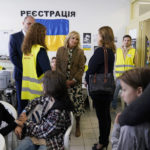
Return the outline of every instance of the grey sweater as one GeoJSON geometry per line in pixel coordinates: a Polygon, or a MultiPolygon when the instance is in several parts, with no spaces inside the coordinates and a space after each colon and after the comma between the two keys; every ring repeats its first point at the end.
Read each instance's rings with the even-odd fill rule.
{"type": "Polygon", "coordinates": [[[150,150],[150,125],[149,123],[145,123],[137,126],[126,126],[120,127],[120,125],[118,124],[114,124],[114,128],[113,128],[111,140],[112,144],[112,150],[150,150]]]}

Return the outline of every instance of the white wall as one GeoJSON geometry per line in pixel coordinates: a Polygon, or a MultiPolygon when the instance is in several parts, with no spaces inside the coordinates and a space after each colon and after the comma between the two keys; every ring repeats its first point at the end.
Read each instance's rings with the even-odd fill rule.
{"type": "MultiPolygon", "coordinates": [[[[108,25],[111,26],[114,31],[114,33],[117,38],[118,42],[116,44],[118,48],[120,46],[122,41],[122,37],[125,33],[126,26],[127,26],[129,22],[130,0],[37,0],[2,0],[0,6],[0,31],[7,30],[15,32],[20,30],[22,27],[22,21],[24,17],[20,17],[20,11],[23,10],[40,10],[69,11],[75,11],[76,13],[76,17],[67,18],[70,22],[70,31],[74,30],[78,31],[81,35],[81,45],[82,43],[82,35],[87,32],[92,34],[92,42],[93,40],[93,35],[94,37],[97,33],[98,29],[99,28],[104,25],[108,25]]],[[[93,41],[92,46],[92,50],[90,51],[86,51],[85,53],[87,57],[88,61],[89,59],[93,53],[93,47],[95,44],[93,41]]],[[[51,52],[49,54],[52,56],[56,54],[51,52]]],[[[1,40],[0,43],[5,43],[5,41],[1,40]]],[[[1,55],[2,51],[0,48],[0,53],[1,55]]],[[[50,19],[52,18],[48,18],[46,19],[50,19]]],[[[58,19],[60,18],[55,18],[58,19]]]]}

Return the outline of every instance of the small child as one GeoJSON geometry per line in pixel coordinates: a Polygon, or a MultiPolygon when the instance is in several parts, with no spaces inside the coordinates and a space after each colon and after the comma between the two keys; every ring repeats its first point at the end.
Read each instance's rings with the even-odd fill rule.
{"type": "MultiPolygon", "coordinates": [[[[58,150],[62,150],[64,149],[63,142],[63,138],[66,131],[69,126],[70,126],[71,122],[70,116],[70,112],[73,108],[73,106],[70,100],[69,101],[65,80],[60,73],[59,75],[56,71],[47,71],[44,76],[43,81],[43,91],[45,96],[42,96],[31,101],[27,106],[24,113],[22,113],[19,119],[21,121],[25,124],[22,125],[26,128],[26,137],[22,140],[20,144],[16,150],[27,150],[31,149],[40,150],[52,150],[56,149],[58,150]],[[27,115],[39,104],[43,105],[42,109],[43,108],[41,116],[39,116],[39,121],[37,122],[27,118],[27,115]]],[[[20,126],[15,131],[18,136],[21,136],[20,126]]]]}
{"type": "Polygon", "coordinates": [[[56,57],[52,57],[51,63],[51,67],[52,71],[56,71],[56,57]]]}
{"type": "MultiPolygon", "coordinates": [[[[113,127],[111,142],[112,140],[112,150],[146,150],[150,149],[150,124],[145,122],[145,123],[139,125],[133,126],[122,126],[121,128],[118,122],[118,118],[120,114],[117,114],[115,121],[114,128],[113,127]]],[[[122,93],[121,96],[127,105],[129,105],[139,97],[143,92],[147,86],[150,82],[150,69],[146,68],[138,68],[131,70],[127,71],[124,73],[119,77],[122,89],[122,93]]]]}

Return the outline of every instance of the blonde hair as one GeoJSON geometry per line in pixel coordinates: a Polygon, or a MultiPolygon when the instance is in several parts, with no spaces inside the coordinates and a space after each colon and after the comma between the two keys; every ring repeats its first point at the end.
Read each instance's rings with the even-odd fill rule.
{"type": "Polygon", "coordinates": [[[99,45],[109,49],[113,49],[112,50],[115,54],[116,48],[116,47],[114,43],[114,36],[112,28],[108,26],[104,26],[102,27],[98,30],[100,35],[101,35],[102,39],[102,40],[99,41],[99,45]]]}
{"type": "Polygon", "coordinates": [[[77,44],[76,48],[80,48],[80,34],[78,33],[79,32],[73,31],[69,33],[66,38],[64,42],[64,47],[67,48],[69,47],[69,41],[71,37],[76,36],[79,40],[78,44],[77,44]]]}

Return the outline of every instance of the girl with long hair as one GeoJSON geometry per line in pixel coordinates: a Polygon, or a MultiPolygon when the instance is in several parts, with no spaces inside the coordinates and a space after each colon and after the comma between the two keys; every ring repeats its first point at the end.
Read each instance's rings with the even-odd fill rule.
{"type": "Polygon", "coordinates": [[[67,90],[66,83],[63,76],[55,71],[50,71],[50,70],[45,73],[45,74],[43,78],[43,91],[44,95],[33,100],[29,103],[25,109],[25,112],[20,115],[19,120],[22,121],[22,126],[15,129],[15,133],[20,137],[22,133],[22,128],[25,128],[26,134],[25,132],[25,137],[17,148],[16,150],[48,150],[64,150],[64,135],[68,127],[70,126],[71,122],[70,113],[73,109],[73,105],[69,98],[67,90]],[[36,114],[40,114],[36,116],[39,120],[34,120],[29,117],[28,119],[28,116],[31,112],[33,117],[32,109],[33,110],[39,104],[41,105],[42,110],[37,110],[36,114]],[[42,113],[37,113],[40,112],[42,113]]]}

